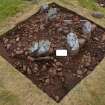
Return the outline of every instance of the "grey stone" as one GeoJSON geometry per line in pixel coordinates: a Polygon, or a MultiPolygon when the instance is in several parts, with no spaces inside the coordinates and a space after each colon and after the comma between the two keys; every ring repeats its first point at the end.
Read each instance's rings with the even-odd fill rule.
{"type": "Polygon", "coordinates": [[[82,29],[82,30],[84,34],[91,33],[92,29],[92,24],[88,21],[86,21],[83,26],[82,29]]]}
{"type": "Polygon", "coordinates": [[[39,41],[39,47],[38,52],[39,56],[41,54],[43,54],[49,51],[51,43],[49,40],[41,40],[43,41],[39,41]]]}
{"type": "Polygon", "coordinates": [[[67,42],[70,48],[71,52],[71,54],[75,55],[79,50],[79,41],[76,34],[71,32],[67,35],[67,42]]]}

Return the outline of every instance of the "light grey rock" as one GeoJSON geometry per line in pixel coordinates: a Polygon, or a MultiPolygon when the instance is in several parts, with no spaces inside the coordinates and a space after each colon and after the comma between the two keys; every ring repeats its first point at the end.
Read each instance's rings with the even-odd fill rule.
{"type": "Polygon", "coordinates": [[[71,51],[71,55],[72,54],[74,55],[78,53],[79,49],[79,41],[76,34],[71,32],[67,35],[67,43],[69,46],[71,51]]]}
{"type": "Polygon", "coordinates": [[[49,51],[51,43],[49,40],[41,40],[43,41],[39,41],[39,48],[38,52],[39,56],[41,54],[43,54],[49,51]]]}
{"type": "Polygon", "coordinates": [[[56,18],[58,11],[57,13],[57,8],[50,8],[48,11],[48,19],[52,19],[56,18]]]}
{"type": "Polygon", "coordinates": [[[91,33],[92,29],[92,24],[88,21],[86,21],[83,25],[82,30],[84,34],[91,33]]]}
{"type": "Polygon", "coordinates": [[[42,40],[38,42],[34,42],[33,46],[29,49],[31,53],[33,53],[37,55],[40,55],[45,53],[49,51],[51,42],[48,40],[42,40]]]}

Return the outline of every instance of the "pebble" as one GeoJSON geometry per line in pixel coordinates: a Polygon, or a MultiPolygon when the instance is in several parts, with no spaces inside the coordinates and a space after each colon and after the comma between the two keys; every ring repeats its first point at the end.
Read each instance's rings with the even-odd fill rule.
{"type": "Polygon", "coordinates": [[[62,71],[62,68],[58,68],[57,71],[60,72],[62,71]]]}

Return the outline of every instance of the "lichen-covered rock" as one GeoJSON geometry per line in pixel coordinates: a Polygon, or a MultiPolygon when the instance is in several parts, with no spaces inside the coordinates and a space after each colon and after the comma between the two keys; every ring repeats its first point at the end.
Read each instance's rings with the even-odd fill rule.
{"type": "Polygon", "coordinates": [[[33,53],[37,55],[45,54],[45,53],[49,51],[51,42],[48,40],[42,40],[38,42],[34,42],[33,46],[30,48],[31,53],[33,53]]]}
{"type": "Polygon", "coordinates": [[[79,42],[76,34],[71,32],[67,35],[67,42],[70,48],[70,51],[72,55],[74,55],[78,53],[79,49],[79,42]]]}

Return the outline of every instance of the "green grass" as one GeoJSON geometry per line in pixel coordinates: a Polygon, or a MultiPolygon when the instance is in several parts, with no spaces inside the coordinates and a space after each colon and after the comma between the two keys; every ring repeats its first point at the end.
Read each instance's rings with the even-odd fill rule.
{"type": "Polygon", "coordinates": [[[4,21],[9,17],[13,16],[18,12],[22,11],[22,10],[27,4],[27,2],[22,0],[0,0],[0,22],[4,21]]]}
{"type": "Polygon", "coordinates": [[[88,9],[91,10],[96,11],[100,11],[105,13],[105,8],[97,6],[96,1],[97,0],[78,0],[81,6],[83,6],[83,7],[88,9]]]}

